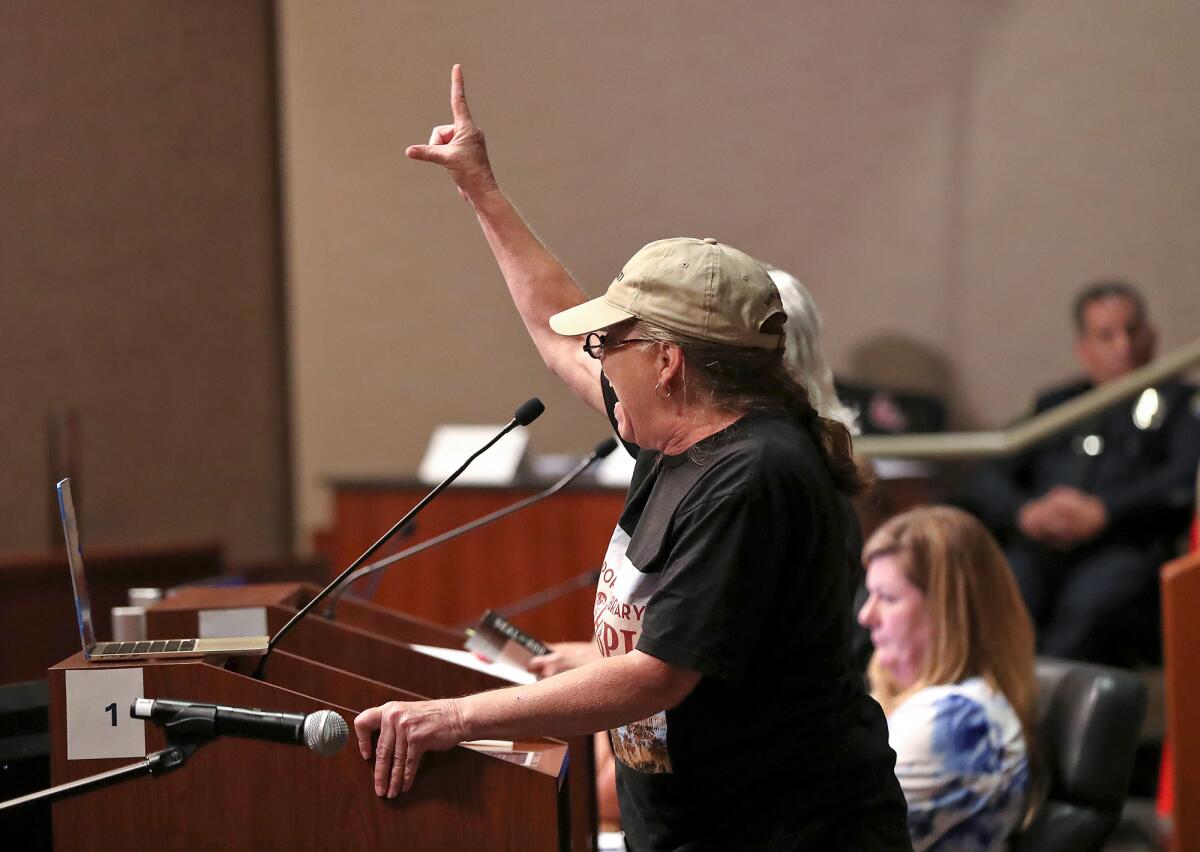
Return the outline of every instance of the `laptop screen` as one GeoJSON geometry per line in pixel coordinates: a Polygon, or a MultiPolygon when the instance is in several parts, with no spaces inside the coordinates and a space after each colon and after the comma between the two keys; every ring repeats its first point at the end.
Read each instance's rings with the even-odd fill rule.
{"type": "Polygon", "coordinates": [[[82,647],[86,657],[96,644],[92,621],[90,600],[83,568],[83,562],[75,510],[72,497],[69,477],[64,479],[57,483],[59,507],[66,545],[82,647]]]}

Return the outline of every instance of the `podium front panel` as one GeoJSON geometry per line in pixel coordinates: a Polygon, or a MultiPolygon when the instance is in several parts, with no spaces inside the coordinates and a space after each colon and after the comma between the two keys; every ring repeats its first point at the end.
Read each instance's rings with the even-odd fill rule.
{"type": "MultiPolygon", "coordinates": [[[[537,747],[537,766],[530,767],[461,747],[424,756],[414,789],[392,801],[374,796],[371,762],[362,760],[353,742],[333,757],[320,757],[303,747],[224,737],[202,746],[181,769],[161,777],[145,777],[54,804],[55,847],[62,850],[127,849],[138,844],[157,849],[222,849],[403,848],[459,850],[502,849],[560,850],[567,846],[565,747],[545,741],[537,747]]],[[[261,682],[204,661],[141,664],[146,696],[306,713],[329,708],[352,720],[357,708],[329,704],[274,684],[261,682]]],[[[49,670],[53,783],[58,784],[133,763],[137,759],[66,760],[66,670],[95,667],[78,655],[49,670]]],[[[146,746],[151,752],[165,746],[159,729],[147,724],[146,746]]]]}

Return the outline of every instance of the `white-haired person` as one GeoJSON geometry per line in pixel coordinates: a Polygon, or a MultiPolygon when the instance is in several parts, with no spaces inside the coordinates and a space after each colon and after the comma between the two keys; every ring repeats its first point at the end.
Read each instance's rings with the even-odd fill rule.
{"type": "Polygon", "coordinates": [[[777,291],[762,266],[740,251],[711,239],[670,239],[649,243],[630,259],[602,297],[588,301],[560,263],[542,246],[498,187],[482,137],[467,108],[460,68],[454,67],[451,90],[452,124],[435,128],[429,144],[409,147],[408,156],[444,166],[477,216],[526,328],[544,360],[583,402],[608,419],[636,460],[632,484],[605,557],[596,597],[595,634],[602,658],[534,683],[446,700],[390,703],[363,711],[354,721],[361,754],[373,763],[376,794],[394,796],[410,787],[423,754],[471,739],[579,735],[608,729],[615,752],[622,822],[629,849],[908,849],[902,800],[884,718],[851,662],[844,621],[848,618],[843,508],[837,496],[861,484],[844,425],[821,418],[782,363],[784,315],[777,291]]]}
{"type": "Polygon", "coordinates": [[[889,520],[869,537],[863,553],[869,596],[857,617],[870,630],[875,649],[869,668],[870,687],[887,715],[891,744],[897,755],[896,774],[907,800],[909,829],[915,850],[953,849],[968,852],[1005,849],[1008,836],[1025,821],[1037,803],[1033,736],[1036,688],[1033,629],[1013,575],[997,543],[977,518],[947,505],[913,509],[889,520]]]}
{"type": "Polygon", "coordinates": [[[857,412],[842,402],[835,387],[833,374],[824,353],[823,340],[823,322],[815,301],[809,291],[799,279],[786,271],[768,264],[764,265],[780,295],[788,320],[784,327],[785,337],[786,363],[796,379],[806,387],[813,405],[823,417],[842,422],[852,435],[860,434],[857,412]]]}

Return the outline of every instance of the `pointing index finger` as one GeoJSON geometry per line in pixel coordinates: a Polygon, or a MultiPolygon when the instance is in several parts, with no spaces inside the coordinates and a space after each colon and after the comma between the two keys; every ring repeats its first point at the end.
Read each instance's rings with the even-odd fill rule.
{"type": "Polygon", "coordinates": [[[470,124],[472,119],[467,105],[461,65],[455,64],[452,69],[451,95],[450,97],[452,113],[456,125],[470,124]]]}

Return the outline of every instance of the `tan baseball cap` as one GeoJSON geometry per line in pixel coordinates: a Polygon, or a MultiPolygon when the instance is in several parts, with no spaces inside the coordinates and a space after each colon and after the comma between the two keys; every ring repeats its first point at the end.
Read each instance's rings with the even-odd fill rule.
{"type": "Polygon", "coordinates": [[[707,341],[743,347],[775,348],[783,345],[783,325],[786,319],[779,292],[763,267],[754,258],[715,239],[673,238],[652,242],[640,249],[625,265],[602,296],[551,316],[549,323],[554,332],[569,336],[583,335],[634,318],[641,319],[683,335],[707,341]]]}

